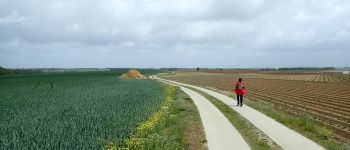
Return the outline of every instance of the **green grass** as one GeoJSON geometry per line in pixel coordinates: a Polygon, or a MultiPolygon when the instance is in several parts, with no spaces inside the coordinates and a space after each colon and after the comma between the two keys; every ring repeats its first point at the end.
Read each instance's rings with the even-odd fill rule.
{"type": "Polygon", "coordinates": [[[277,109],[272,106],[262,102],[258,101],[253,101],[246,98],[245,103],[251,107],[259,111],[281,123],[298,132],[314,141],[322,146],[327,149],[332,150],[349,150],[350,148],[350,147],[340,142],[333,139],[332,138],[332,130],[314,121],[310,118],[306,116],[297,116],[291,115],[282,110],[277,109]]]}
{"type": "Polygon", "coordinates": [[[268,144],[266,137],[261,137],[261,133],[256,133],[260,132],[257,128],[238,113],[221,101],[210,95],[193,88],[189,87],[187,87],[199,93],[207,99],[218,108],[231,123],[239,132],[251,148],[251,149],[256,150],[265,150],[278,149],[282,149],[276,144],[268,144]]]}
{"type": "Polygon", "coordinates": [[[118,145],[125,145],[125,140],[136,127],[156,111],[164,100],[165,86],[153,80],[122,80],[118,78],[119,73],[109,72],[95,72],[91,73],[71,73],[49,74],[29,75],[7,76],[0,76],[0,149],[100,149],[106,146],[110,141],[118,145]]]}
{"type": "MultiPolygon", "coordinates": [[[[189,121],[194,117],[199,117],[199,114],[194,104],[191,100],[186,99],[184,94],[179,88],[172,86],[168,86],[166,94],[167,99],[165,101],[161,106],[160,110],[156,112],[156,116],[152,116],[149,120],[141,124],[133,134],[129,140],[130,145],[128,144],[129,148],[134,149],[157,150],[174,150],[189,149],[190,145],[186,139],[186,133],[189,127],[189,121]]],[[[202,131],[204,136],[203,128],[200,123],[197,127],[197,129],[202,131]]],[[[197,139],[198,143],[204,139],[197,139]]]]}

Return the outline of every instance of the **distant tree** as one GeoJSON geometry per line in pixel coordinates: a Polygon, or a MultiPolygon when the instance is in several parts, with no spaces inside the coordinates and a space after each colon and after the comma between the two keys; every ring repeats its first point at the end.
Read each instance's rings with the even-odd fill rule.
{"type": "Polygon", "coordinates": [[[200,69],[198,66],[196,70],[199,71],[200,69]]]}
{"type": "Polygon", "coordinates": [[[6,75],[11,74],[11,70],[1,67],[0,68],[0,75],[6,75]]]}
{"type": "Polygon", "coordinates": [[[11,72],[13,74],[36,74],[41,73],[44,71],[41,69],[27,69],[21,68],[23,69],[12,69],[11,72]]]}
{"type": "Polygon", "coordinates": [[[161,70],[174,71],[178,70],[178,68],[161,68],[161,70]]]}
{"type": "Polygon", "coordinates": [[[276,71],[276,69],[274,68],[261,68],[260,71],[276,71]]]}

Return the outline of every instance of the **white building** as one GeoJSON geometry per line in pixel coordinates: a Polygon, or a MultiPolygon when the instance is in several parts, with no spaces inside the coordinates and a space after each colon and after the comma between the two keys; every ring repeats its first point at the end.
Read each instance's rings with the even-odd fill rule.
{"type": "Polygon", "coordinates": [[[342,74],[349,75],[349,71],[343,71],[342,74]]]}

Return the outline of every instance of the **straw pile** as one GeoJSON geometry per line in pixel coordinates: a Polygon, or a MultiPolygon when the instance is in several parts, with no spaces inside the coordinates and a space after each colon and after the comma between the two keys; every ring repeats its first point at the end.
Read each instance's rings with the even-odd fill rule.
{"type": "Polygon", "coordinates": [[[121,78],[124,79],[146,79],[146,77],[142,75],[139,71],[135,69],[132,69],[127,72],[121,75],[121,78]]]}

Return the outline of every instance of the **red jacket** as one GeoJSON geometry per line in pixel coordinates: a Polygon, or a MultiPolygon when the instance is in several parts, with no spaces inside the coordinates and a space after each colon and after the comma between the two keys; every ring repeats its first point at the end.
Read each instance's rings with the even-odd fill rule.
{"type": "Polygon", "coordinates": [[[237,95],[244,95],[246,91],[246,88],[244,83],[242,80],[241,85],[242,83],[242,89],[240,90],[239,91],[238,86],[239,82],[236,83],[235,87],[235,91],[237,95]]]}

